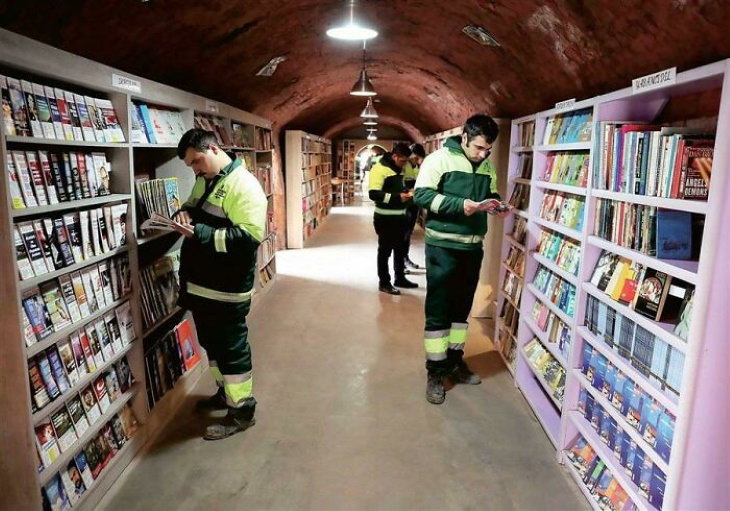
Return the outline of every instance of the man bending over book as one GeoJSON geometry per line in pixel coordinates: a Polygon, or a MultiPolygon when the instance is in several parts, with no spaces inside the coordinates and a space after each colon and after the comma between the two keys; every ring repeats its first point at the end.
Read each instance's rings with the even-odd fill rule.
{"type": "Polygon", "coordinates": [[[268,201],[260,184],[239,159],[233,160],[220,148],[212,131],[193,129],[185,133],[178,144],[177,154],[195,173],[196,179],[190,196],[174,217],[186,238],[181,249],[179,306],[192,311],[200,344],[207,351],[211,371],[219,388],[216,394],[197,403],[197,409],[201,411],[227,409],[227,414],[221,423],[206,427],[204,438],[210,440],[226,438],[253,425],[256,402],[252,392],[252,362],[246,320],[253,292],[257,250],[264,236],[268,201]]]}

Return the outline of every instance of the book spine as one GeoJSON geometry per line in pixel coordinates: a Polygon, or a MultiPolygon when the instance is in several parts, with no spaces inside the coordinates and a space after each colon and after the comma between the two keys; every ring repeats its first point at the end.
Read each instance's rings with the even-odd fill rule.
{"type": "Polygon", "coordinates": [[[89,198],[94,196],[90,188],[89,184],[89,180],[87,174],[86,162],[84,153],[76,152],[77,153],[72,153],[71,158],[75,157],[79,172],[79,179],[81,186],[82,194],[84,198],[89,198]]]}
{"type": "Polygon", "coordinates": [[[39,119],[39,115],[36,100],[31,83],[25,80],[20,81],[27,109],[28,117],[30,124],[33,137],[40,138],[44,138],[43,130],[39,119]]]}
{"type": "Polygon", "coordinates": [[[36,153],[33,151],[26,151],[25,154],[27,164],[29,169],[34,190],[39,206],[48,205],[48,201],[44,179],[41,170],[36,153]]]}
{"type": "Polygon", "coordinates": [[[9,189],[11,200],[12,209],[24,209],[26,206],[20,186],[19,178],[14,165],[13,159],[11,153],[6,153],[6,169],[8,177],[9,189]]]}
{"type": "Polygon", "coordinates": [[[57,191],[56,182],[54,175],[52,171],[47,151],[40,150],[38,153],[38,158],[39,166],[44,182],[46,193],[50,204],[55,204],[59,203],[59,199],[57,191]]]}
{"type": "Polygon", "coordinates": [[[13,151],[11,152],[16,172],[19,180],[20,188],[26,206],[30,208],[38,205],[32,185],[33,180],[29,171],[25,155],[22,151],[13,151]]]}

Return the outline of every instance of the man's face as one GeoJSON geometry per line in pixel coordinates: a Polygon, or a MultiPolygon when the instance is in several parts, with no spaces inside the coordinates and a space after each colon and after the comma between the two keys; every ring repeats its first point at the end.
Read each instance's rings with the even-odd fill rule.
{"type": "Polygon", "coordinates": [[[412,165],[416,166],[420,166],[422,163],[424,158],[421,157],[417,155],[413,154],[409,159],[412,165]]]}
{"type": "Polygon", "coordinates": [[[186,151],[184,159],[184,163],[191,168],[197,177],[203,177],[208,180],[209,180],[216,176],[220,170],[215,163],[214,157],[216,150],[215,146],[211,145],[203,152],[198,151],[190,146],[186,151]]]}
{"type": "Polygon", "coordinates": [[[392,158],[395,164],[398,168],[402,168],[408,160],[408,158],[404,156],[394,153],[393,152],[392,158]]]}
{"type": "Polygon", "coordinates": [[[489,156],[492,146],[482,134],[473,138],[467,143],[467,134],[462,134],[462,143],[461,145],[468,159],[475,163],[480,163],[489,156]]]}

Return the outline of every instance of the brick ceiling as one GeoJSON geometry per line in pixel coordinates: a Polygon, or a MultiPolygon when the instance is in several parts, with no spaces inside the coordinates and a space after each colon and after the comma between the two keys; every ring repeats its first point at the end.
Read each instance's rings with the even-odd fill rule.
{"type": "MultiPolygon", "coordinates": [[[[375,105],[384,122],[416,137],[458,125],[470,114],[482,110],[494,116],[511,118],[551,107],[555,102],[573,97],[583,98],[630,85],[631,78],[676,65],[680,71],[730,56],[730,1],[716,0],[432,0],[364,0],[358,6],[381,35],[368,44],[368,68],[381,101],[375,105]],[[462,26],[471,23],[486,27],[502,45],[498,48],[482,47],[461,33],[462,26]]],[[[356,126],[365,101],[347,95],[361,68],[361,43],[344,43],[328,39],[323,32],[341,19],[345,3],[340,0],[149,0],[74,0],[54,1],[25,0],[0,3],[0,26],[118,68],[237,106],[272,120],[277,128],[297,128],[332,136],[356,126]],[[254,76],[257,70],[278,54],[288,57],[272,78],[254,76]]]]}

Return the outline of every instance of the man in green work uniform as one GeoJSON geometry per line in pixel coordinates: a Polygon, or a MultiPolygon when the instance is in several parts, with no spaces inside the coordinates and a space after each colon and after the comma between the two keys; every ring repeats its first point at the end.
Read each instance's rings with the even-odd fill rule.
{"type": "Polygon", "coordinates": [[[370,172],[369,185],[369,198],[375,202],[374,225],[378,238],[378,249],[377,260],[379,283],[379,291],[398,296],[401,292],[394,287],[415,288],[419,285],[406,279],[404,262],[405,254],[405,234],[407,227],[406,207],[412,202],[412,193],[404,186],[402,171],[410,155],[410,150],[405,143],[396,143],[390,153],[385,153],[379,161],[374,164],[370,172]],[[388,262],[392,252],[395,278],[392,286],[391,283],[388,262]]]}
{"type": "MultiPolygon", "coordinates": [[[[424,148],[421,144],[415,143],[408,148],[411,150],[411,155],[404,168],[403,172],[405,185],[409,190],[413,190],[419,171],[421,165],[426,155],[424,148]]],[[[406,274],[408,274],[410,269],[421,269],[421,267],[410,259],[409,255],[411,243],[411,238],[421,209],[414,203],[407,207],[407,213],[408,223],[405,235],[405,241],[406,245],[405,252],[405,256],[406,274]]]]}
{"type": "Polygon", "coordinates": [[[426,249],[427,293],[425,307],[426,320],[424,341],[426,354],[427,382],[426,399],[433,404],[441,404],[445,399],[444,379],[448,377],[455,383],[481,384],[479,376],[470,371],[463,359],[467,328],[467,321],[478,281],[483,254],[482,242],[487,231],[487,213],[505,216],[508,210],[503,204],[496,210],[498,202],[490,199],[499,199],[495,169],[487,158],[499,131],[494,119],[484,115],[476,115],[466,120],[462,135],[449,138],[442,148],[427,156],[421,166],[415,187],[415,203],[429,211],[426,226],[426,249]]]}
{"type": "Polygon", "coordinates": [[[246,320],[253,292],[257,250],[265,231],[267,200],[261,185],[239,159],[233,160],[220,148],[212,132],[194,128],[183,135],[178,145],[178,156],[194,171],[196,178],[191,195],[174,218],[182,226],[181,230],[186,236],[181,251],[179,306],[192,311],[200,343],[207,352],[211,371],[218,386],[218,393],[198,403],[198,410],[227,409],[228,413],[221,423],[206,427],[204,438],[210,440],[226,438],[253,425],[256,402],[252,393],[252,363],[246,320]]]}

